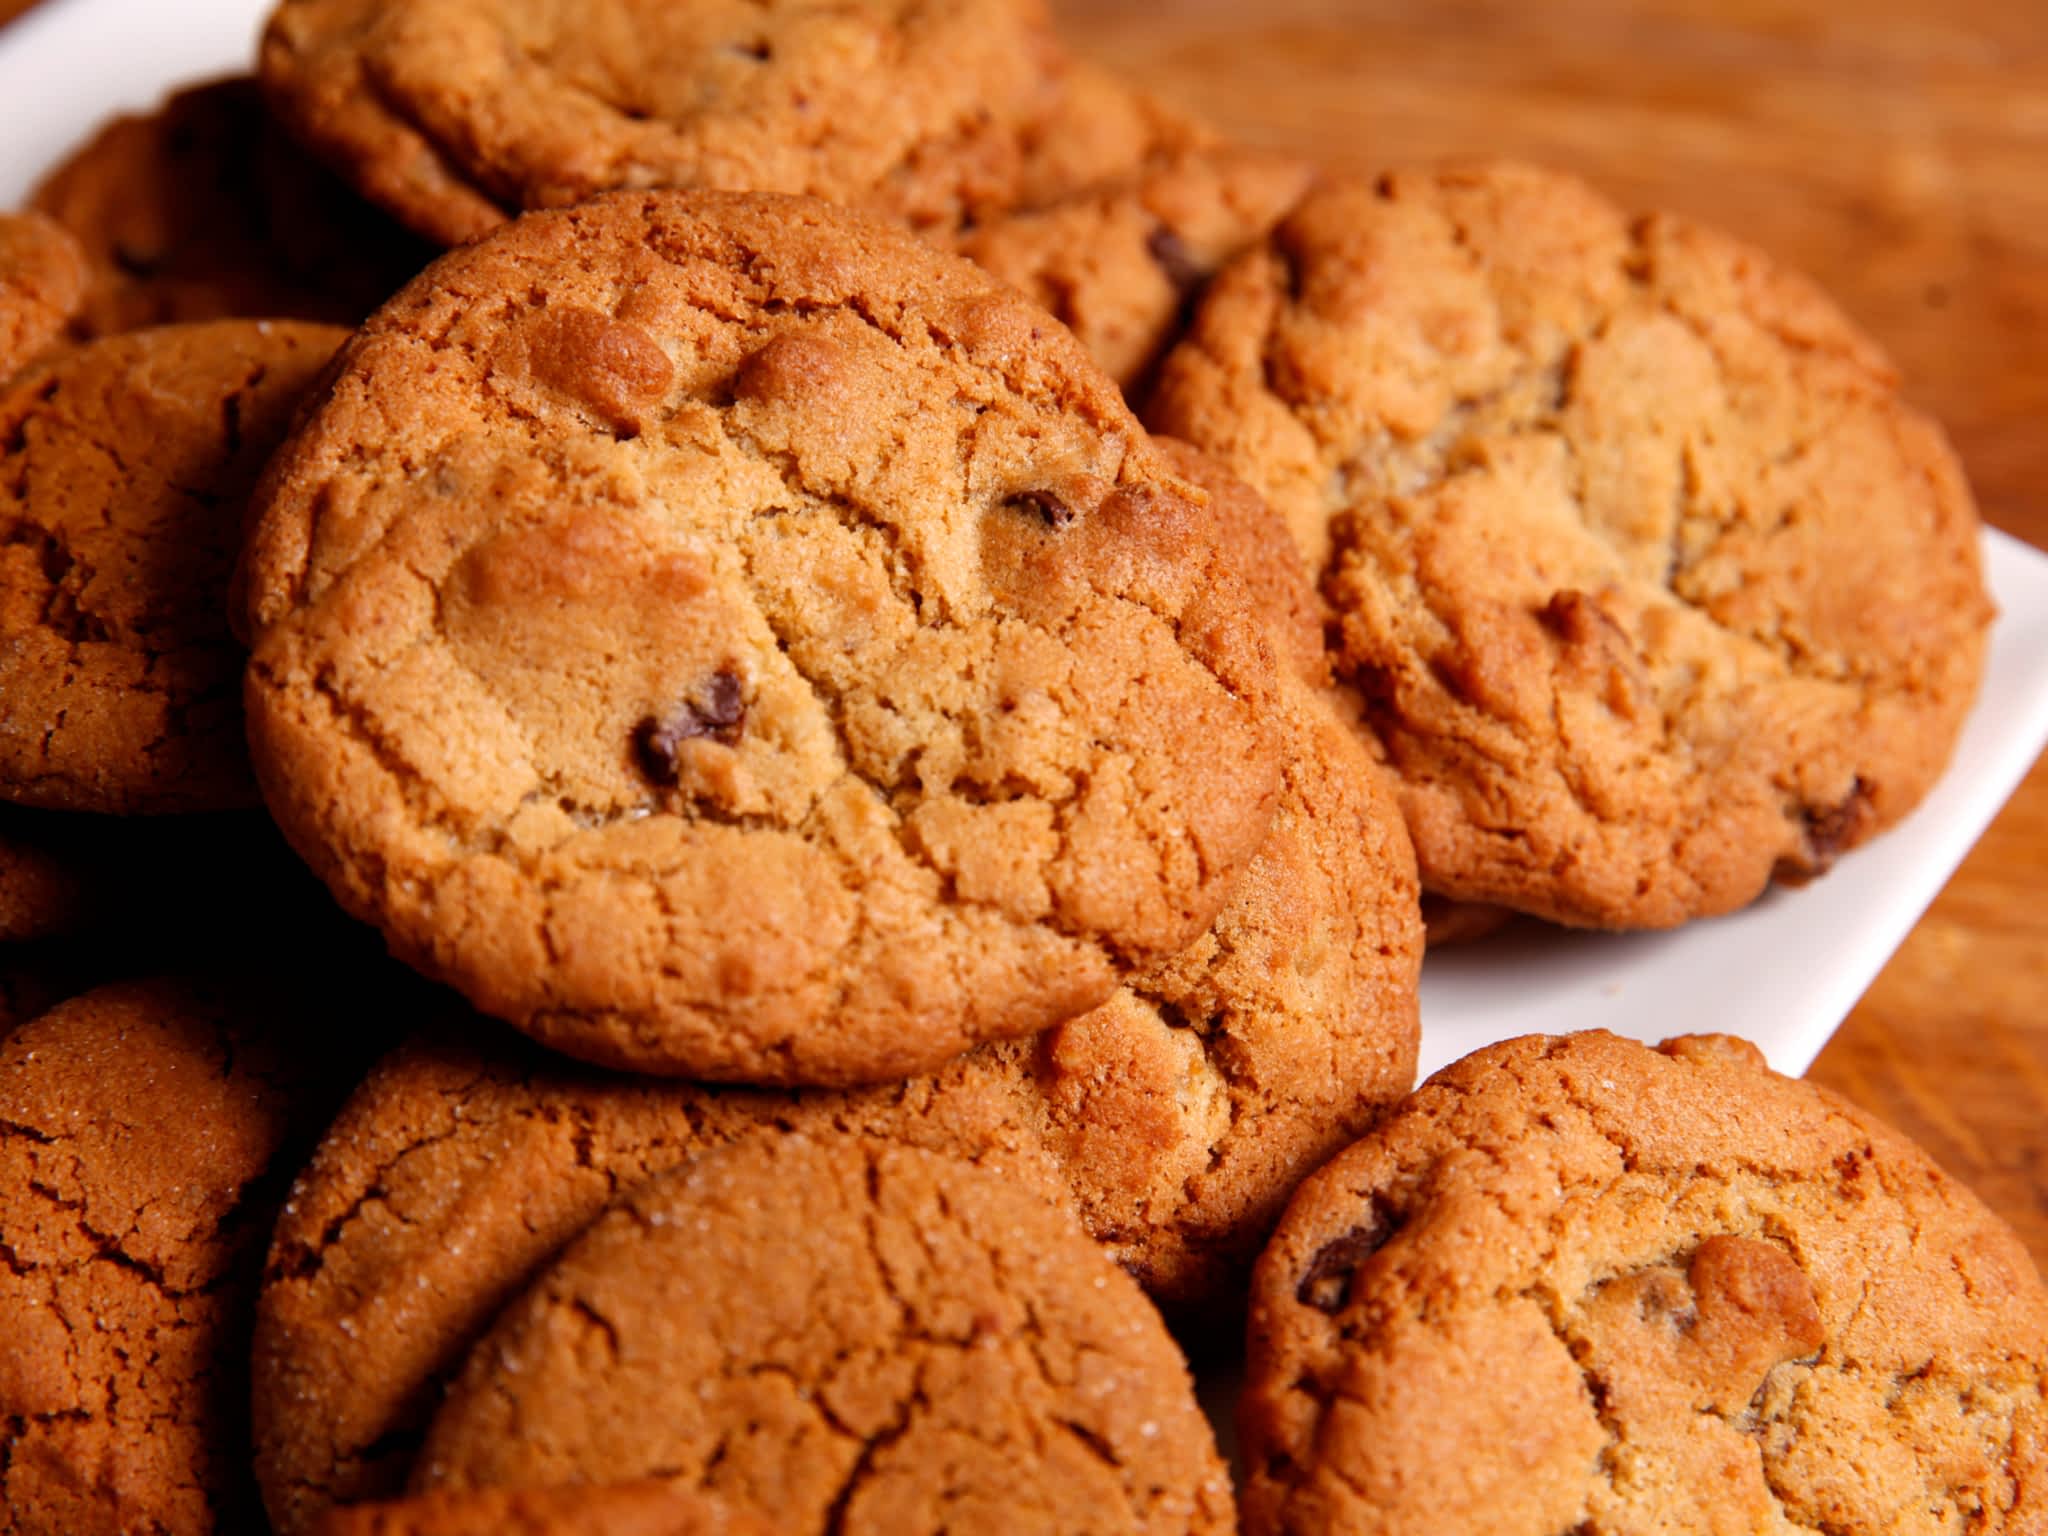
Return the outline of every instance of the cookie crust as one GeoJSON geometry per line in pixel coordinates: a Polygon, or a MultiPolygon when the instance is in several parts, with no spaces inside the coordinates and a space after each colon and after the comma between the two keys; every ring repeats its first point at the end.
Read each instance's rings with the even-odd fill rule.
{"type": "Polygon", "coordinates": [[[1959,467],[1936,425],[1901,403],[1890,364],[1817,290],[1730,238],[1669,215],[1632,220],[1571,178],[1520,166],[1484,166],[1332,186],[1314,194],[1211,288],[1190,336],[1167,361],[1149,419],[1221,456],[1285,514],[1339,619],[1334,658],[1388,747],[1429,888],[1582,926],[1662,927],[1747,904],[1774,878],[1807,879],[1913,808],[1943,768],[1978,685],[1990,612],[1979,568],[1977,513],[1959,467]]]}
{"type": "Polygon", "coordinates": [[[854,1138],[788,1137],[725,1149],[639,1188],[591,1227],[482,1341],[437,1414],[414,1479],[422,1489],[530,1485],[661,1473],[768,1517],[787,1533],[937,1528],[1193,1534],[1232,1528],[1229,1485],[1179,1352],[1137,1287],[1056,1208],[971,1164],[854,1138]]]}
{"type": "Polygon", "coordinates": [[[425,265],[433,252],[370,207],[288,139],[269,116],[253,79],[240,75],[175,92],[152,112],[114,118],[45,177],[30,197],[33,206],[66,228],[81,244],[90,266],[90,284],[71,327],[74,335],[88,338],[165,324],[241,316],[354,325],[425,265]]]}
{"type": "Polygon", "coordinates": [[[982,1040],[1022,1036],[1084,1011],[1211,923],[1271,822],[1277,776],[1271,651],[1201,527],[1201,508],[1068,335],[974,269],[882,223],[806,200],[652,192],[535,216],[442,260],[349,344],[330,388],[268,472],[242,577],[255,644],[246,691],[256,770],[279,825],[349,910],[381,927],[398,955],[558,1050],[647,1072],[770,1083],[877,1081],[928,1069],[982,1040]]]}
{"type": "Polygon", "coordinates": [[[2048,1294],[2018,1238],[1907,1140],[1821,1089],[1768,1073],[1754,1047],[1728,1037],[1683,1037],[1654,1050],[1598,1032],[1493,1045],[1436,1075],[1403,1108],[1302,1186],[1258,1266],[1240,1427],[1249,1477],[1242,1504],[1246,1532],[1665,1530],[2034,1530],[2048,1492],[2048,1294]]]}
{"type": "Polygon", "coordinates": [[[12,376],[59,340],[63,330],[84,301],[87,285],[86,254],[65,230],[37,212],[0,215],[0,383],[12,376]]]}
{"type": "Polygon", "coordinates": [[[132,814],[223,809],[255,803],[238,706],[242,654],[229,633],[224,608],[249,490],[307,388],[345,334],[332,328],[290,323],[224,321],[110,338],[65,352],[15,379],[0,397],[0,799],[46,808],[132,814]]]}
{"type": "Polygon", "coordinates": [[[566,206],[607,190],[663,186],[814,195],[944,227],[970,206],[1012,200],[1022,168],[1018,125],[1043,97],[1058,56],[1039,0],[867,0],[829,8],[787,0],[660,5],[628,0],[572,5],[545,0],[282,0],[264,35],[259,68],[272,105],[297,134],[366,193],[420,233],[447,245],[474,238],[524,209],[566,206]]]}
{"type": "Polygon", "coordinates": [[[161,980],[100,987],[6,1032],[0,1059],[0,1329],[8,1341],[0,1374],[0,1531],[150,1530],[191,1536],[244,1526],[258,1517],[246,1452],[246,1318],[273,1203],[266,1177],[296,1115],[320,1104],[305,1062],[277,1049],[252,998],[211,984],[161,980]]]}

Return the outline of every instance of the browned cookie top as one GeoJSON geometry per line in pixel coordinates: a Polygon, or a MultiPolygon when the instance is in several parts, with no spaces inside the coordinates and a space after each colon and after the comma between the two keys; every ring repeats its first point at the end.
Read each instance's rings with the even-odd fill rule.
{"type": "Polygon", "coordinates": [[[0,383],[20,369],[55,342],[85,299],[88,277],[85,253],[61,227],[39,213],[0,214],[0,383]]]}
{"type": "Polygon", "coordinates": [[[339,330],[303,324],[227,321],[135,333],[68,350],[13,380],[0,394],[0,800],[65,809],[136,813],[210,809],[253,802],[237,698],[243,656],[228,631],[225,604],[249,490],[306,388],[344,336],[339,330]]]}
{"type": "Polygon", "coordinates": [[[1670,216],[1630,220],[1576,181],[1532,169],[1491,167],[1336,186],[1316,193],[1211,288],[1192,333],[1166,363],[1152,419],[1220,455],[1285,513],[1340,619],[1336,664],[1361,693],[1397,767],[1426,885],[1584,925],[1663,926],[1744,904],[1776,874],[1801,879],[1911,809],[1943,767],[1977,684],[1989,611],[1978,568],[1976,509],[1939,429],[1901,403],[1885,360],[1816,290],[1735,241],[1670,216]]]}
{"type": "Polygon", "coordinates": [[[1249,1261],[1296,1182],[1408,1090],[1414,1071],[1419,926],[1412,856],[1389,794],[1352,734],[1304,686],[1287,684],[1284,711],[1291,747],[1281,805],[1266,843],[1210,932],[1090,1013],[1031,1041],[988,1044],[924,1079],[857,1092],[743,1093],[599,1076],[425,1040],[381,1064],[325,1139],[278,1226],[260,1311],[255,1376],[259,1476],[278,1530],[295,1534],[322,1505],[395,1492],[437,1389],[479,1331],[537,1267],[620,1190],[702,1151],[763,1130],[850,1130],[979,1160],[1048,1197],[1072,1201],[1088,1231],[1158,1298],[1178,1311],[1220,1314],[1237,1305],[1249,1261]]]}
{"type": "Polygon", "coordinates": [[[945,225],[971,204],[1013,198],[1021,167],[1016,125],[1044,95],[1056,53],[1040,0],[704,0],[688,5],[642,0],[281,0],[262,44],[261,73],[272,102],[297,133],[369,195],[422,233],[446,243],[472,238],[523,209],[568,205],[609,189],[669,186],[807,194],[945,225]]]}
{"type": "Polygon", "coordinates": [[[2035,1532],[2048,1516],[2048,1295],[2017,1237],[1908,1141],[1823,1090],[1767,1072],[1753,1047],[1726,1037],[1685,1037],[1655,1050],[1598,1033],[1493,1045],[1434,1077],[1403,1108],[1302,1186],[1257,1270],[1246,1393],[1240,1404],[1247,1534],[1663,1532],[2035,1532]]]}
{"type": "Polygon", "coordinates": [[[41,182],[31,202],[78,238],[89,256],[92,282],[74,330],[93,337],[160,324],[229,317],[292,318],[354,324],[424,265],[429,252],[300,150],[271,121],[252,78],[235,77],[181,90],[151,113],[114,118],[41,182]]]}
{"type": "Polygon", "coordinates": [[[1271,655],[1202,528],[1202,510],[1067,334],[973,268],[881,223],[804,199],[630,193],[527,219],[442,260],[350,343],[331,389],[269,471],[244,572],[256,644],[248,685],[252,748],[272,812],[348,909],[382,927],[399,955],[551,1045],[592,1059],[670,1074],[764,1082],[869,1082],[927,1069],[982,1040],[1027,1034],[1079,1013],[1207,928],[1271,821],[1276,778],[1271,655]]]}
{"type": "Polygon", "coordinates": [[[786,1533],[940,1531],[1200,1533],[1233,1528],[1229,1486],[1181,1356],[1138,1287],[1057,1208],[983,1168],[859,1138],[788,1136],[722,1149],[641,1187],[590,1228],[480,1342],[437,1414],[414,1479],[421,1489],[515,1486],[660,1475],[774,1519],[786,1533]]]}
{"type": "Polygon", "coordinates": [[[330,1510],[314,1528],[315,1536],[771,1536],[772,1526],[702,1495],[659,1480],[618,1484],[581,1484],[563,1488],[463,1491],[427,1494],[385,1503],[330,1510]]]}
{"type": "Polygon", "coordinates": [[[192,1534],[245,1529],[256,1514],[245,1441],[247,1308],[272,1210],[263,1181],[296,1113],[305,1115],[309,1062],[288,1060],[264,1028],[272,1021],[247,997],[194,983],[154,981],[99,988],[13,1029],[0,1044],[0,1384],[0,1531],[20,1534],[125,1530],[192,1534]]]}
{"type": "Polygon", "coordinates": [[[1164,154],[1115,179],[1079,187],[1049,202],[992,218],[961,236],[956,248],[1042,305],[1072,329],[1100,365],[1127,390],[1136,390],[1182,330],[1185,315],[1210,278],[1229,260],[1262,238],[1307,188],[1312,174],[1306,163],[1250,148],[1209,146],[1164,154]]]}

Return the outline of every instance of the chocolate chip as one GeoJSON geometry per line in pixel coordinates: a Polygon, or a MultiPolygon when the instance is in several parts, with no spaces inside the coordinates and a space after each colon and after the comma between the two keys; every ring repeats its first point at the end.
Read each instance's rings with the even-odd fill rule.
{"type": "Polygon", "coordinates": [[[671,787],[680,781],[683,744],[692,739],[708,739],[730,747],[738,742],[745,726],[746,710],[740,678],[728,668],[715,672],[695,697],[677,703],[666,715],[645,717],[634,730],[633,745],[641,770],[652,783],[671,787]]]}
{"type": "Polygon", "coordinates": [[[1071,525],[1076,517],[1075,511],[1056,493],[1044,490],[1035,490],[1019,493],[1008,498],[1005,505],[1013,510],[1035,514],[1052,530],[1062,530],[1071,525]]]}
{"type": "Polygon", "coordinates": [[[1824,873],[1847,848],[1862,840],[1871,829],[1875,816],[1871,785],[1859,775],[1849,795],[1834,807],[1808,808],[1805,814],[1805,838],[1809,860],[1814,874],[1824,873]]]}
{"type": "Polygon", "coordinates": [[[1146,241],[1148,251],[1175,289],[1184,294],[1200,286],[1206,279],[1207,271],[1183,238],[1169,226],[1161,224],[1153,228],[1146,241]]]}
{"type": "Polygon", "coordinates": [[[1342,1310],[1348,1298],[1351,1280],[1356,1271],[1399,1230],[1399,1219],[1376,1198],[1373,1203],[1373,1225],[1358,1227],[1325,1245],[1315,1256],[1297,1287],[1297,1301],[1333,1316],[1342,1310]]]}

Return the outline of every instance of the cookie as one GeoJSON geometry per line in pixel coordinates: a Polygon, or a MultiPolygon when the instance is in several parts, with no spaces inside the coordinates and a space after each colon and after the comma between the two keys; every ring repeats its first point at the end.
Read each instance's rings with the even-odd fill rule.
{"type": "Polygon", "coordinates": [[[1093,1237],[1167,1306],[1206,1320],[1239,1303],[1248,1265],[1294,1185],[1409,1089],[1419,1034],[1415,998],[1420,942],[1413,860],[1393,802],[1354,738],[1307,689],[1287,686],[1299,738],[1272,833],[1210,934],[1092,1012],[1033,1040],[987,1044],[926,1078],[857,1092],[751,1093],[601,1076],[443,1036],[415,1042],[380,1065],[344,1110],[299,1182],[276,1233],[259,1310],[255,1359],[258,1473],[276,1529],[296,1534],[328,1503],[392,1496],[400,1487],[429,1407],[470,1342],[536,1269],[620,1191],[710,1148],[761,1132],[859,1132],[979,1161],[1045,1198],[1070,1201],[1093,1237]]]}
{"type": "Polygon", "coordinates": [[[1155,363],[1182,330],[1185,315],[1210,278],[1229,260],[1260,240],[1307,189],[1313,173],[1305,163],[1274,153],[1230,145],[1176,153],[1110,185],[1087,188],[1048,204],[997,217],[965,233],[955,248],[1039,303],[1074,331],[1100,366],[1128,392],[1139,394],[1155,363]]]}
{"type": "Polygon", "coordinates": [[[1655,1050],[1594,1032],[1495,1044],[1438,1074],[1400,1110],[1302,1186],[1257,1269],[1241,1427],[1245,1532],[1574,1531],[2036,1531],[2048,1506],[2048,1295],[2017,1237],[1907,1140],[1824,1090],[1768,1072],[1755,1048],[1727,1037],[1683,1037],[1655,1050]]]}
{"type": "Polygon", "coordinates": [[[0,382],[17,372],[54,344],[84,300],[88,281],[85,253],[63,229],[39,214],[0,214],[0,382]]]}
{"type": "Polygon", "coordinates": [[[281,0],[263,39],[259,70],[272,105],[297,134],[365,193],[422,234],[447,245],[476,237],[521,210],[569,205],[608,190],[664,186],[814,195],[942,226],[957,222],[967,207],[1014,199],[1021,166],[1020,123],[1040,105],[1059,57],[1040,0],[948,0],[936,5],[877,0],[825,8],[794,0],[653,7],[612,0],[570,9],[522,0],[281,0]]]}
{"type": "Polygon", "coordinates": [[[273,815],[348,910],[380,928],[399,956],[557,1050],[638,1071],[765,1083],[881,1081],[929,1069],[983,1040],[1028,1035],[1079,1013],[1207,929],[1271,822],[1277,776],[1272,660],[1238,583],[1203,537],[1201,497],[1177,479],[1072,338],[972,267],[882,223],[807,200],[671,193],[625,194],[526,219],[441,261],[348,345],[330,388],[268,472],[243,573],[254,648],[246,691],[252,754],[273,815]]]}
{"type": "Polygon", "coordinates": [[[178,91],[151,113],[114,118],[40,183],[30,202],[80,240],[90,261],[90,283],[73,330],[88,338],[163,324],[230,317],[289,318],[354,325],[426,264],[433,252],[362,201],[274,126],[253,79],[237,76],[178,91]]]}
{"type": "Polygon", "coordinates": [[[290,1131],[334,1089],[320,1080],[318,1050],[282,1050],[265,1028],[276,1016],[273,1002],[202,983],[156,980],[98,988],[12,1029],[0,1046],[0,1338],[0,1530],[16,1534],[127,1530],[190,1534],[249,1528],[257,1513],[246,1448],[246,1326],[274,1197],[268,1174],[290,1131]]]}
{"type": "Polygon", "coordinates": [[[316,1536],[771,1536],[772,1527],[707,1498],[665,1482],[649,1481],[624,1484],[430,1494],[387,1503],[332,1510],[315,1527],[316,1536]]]}
{"type": "Polygon", "coordinates": [[[421,1490],[530,1486],[660,1475],[760,1514],[786,1533],[900,1530],[1190,1533],[1233,1529],[1230,1488],[1181,1356],[1140,1290],[1056,1208],[983,1169],[952,1159],[856,1138],[789,1137],[725,1148],[637,1189],[586,1231],[478,1345],[436,1415],[414,1481],[421,1490]]]}
{"type": "Polygon", "coordinates": [[[113,337],[62,353],[0,389],[0,800],[53,808],[126,814],[217,809],[254,803],[237,699],[243,655],[229,633],[224,609],[249,487],[284,432],[297,401],[346,333],[300,324],[227,321],[113,337]]]}
{"type": "Polygon", "coordinates": [[[1583,926],[1662,927],[1744,905],[1775,878],[1804,880],[1911,809],[1944,767],[1980,677],[1989,612],[1979,567],[1977,512],[1939,429],[1899,401],[1889,364],[1819,292],[1734,240],[1668,215],[1631,221],[1575,180],[1536,170],[1497,165],[1334,186],[1315,193],[1211,287],[1190,334],[1165,363],[1150,419],[1221,456],[1287,516],[1338,617],[1334,658],[1386,743],[1429,889],[1583,926]]]}

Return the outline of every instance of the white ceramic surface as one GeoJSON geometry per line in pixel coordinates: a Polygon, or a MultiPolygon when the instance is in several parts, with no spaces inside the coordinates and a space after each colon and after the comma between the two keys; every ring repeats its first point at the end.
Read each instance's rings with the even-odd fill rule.
{"type": "MultiPolygon", "coordinates": [[[[1602,1027],[1651,1040],[1691,1030],[1726,1030],[1757,1040],[1780,1070],[1802,1073],[2048,743],[2048,557],[1993,532],[1985,544],[1990,579],[2001,610],[1985,687],[1950,773],[1911,820],[1804,890],[1777,890],[1749,911],[1668,934],[1621,937],[1560,932],[1531,925],[1431,958],[1423,982],[1423,1070],[1428,1072],[1490,1041],[1518,1034],[1602,1027]]],[[[266,0],[51,0],[0,34],[0,207],[19,201],[44,171],[110,113],[148,108],[176,85],[248,68],[266,0]]]]}

